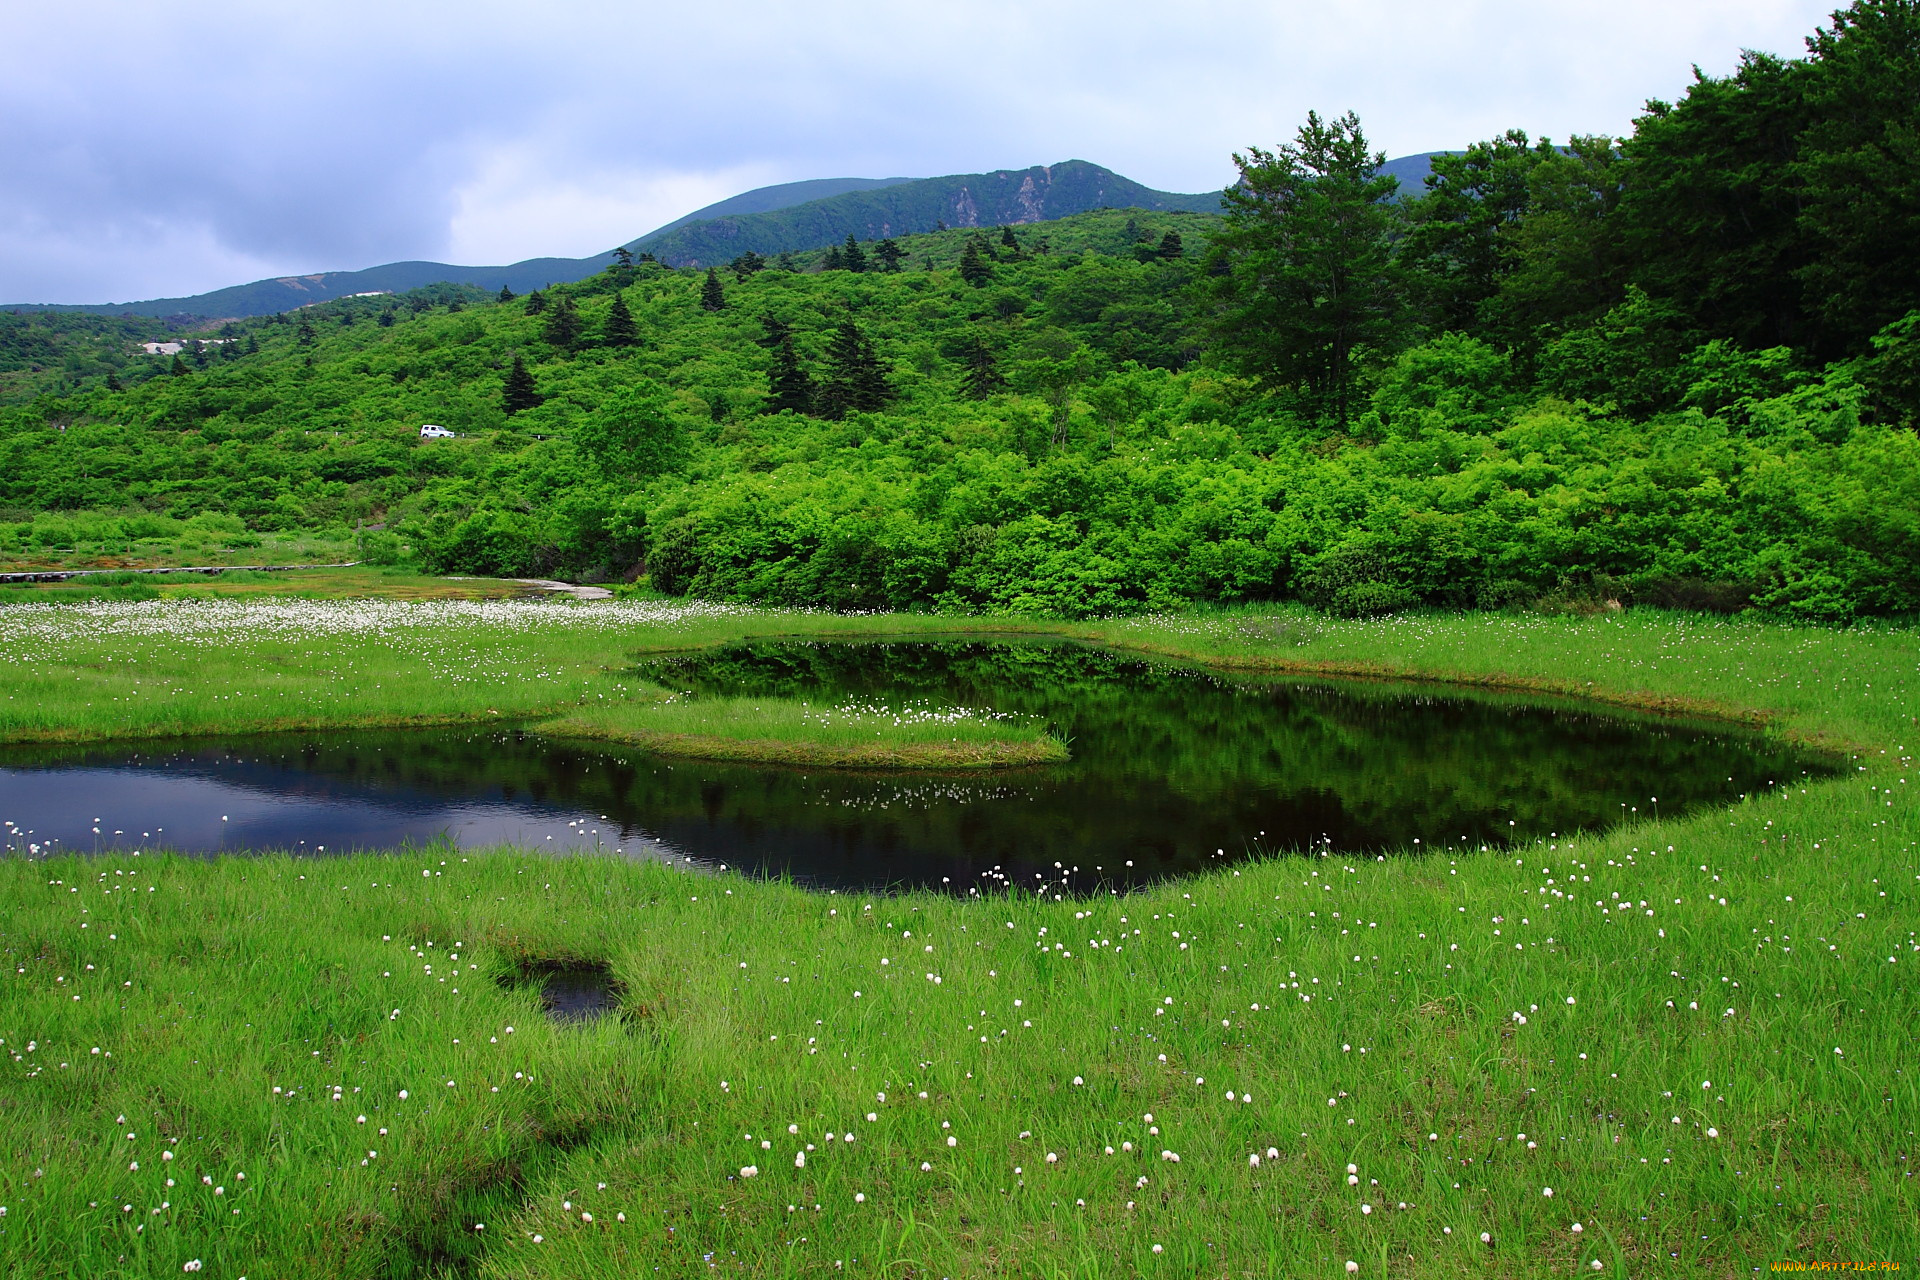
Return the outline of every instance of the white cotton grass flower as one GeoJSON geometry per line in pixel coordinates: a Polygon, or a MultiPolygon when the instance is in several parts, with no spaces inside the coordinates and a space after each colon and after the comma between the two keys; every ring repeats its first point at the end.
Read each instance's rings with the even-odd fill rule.
{"type": "Polygon", "coordinates": [[[1248,1163],[1250,1167],[1257,1168],[1260,1166],[1261,1160],[1259,1153],[1255,1152],[1248,1155],[1248,1163]]]}
{"type": "Polygon", "coordinates": [[[922,1172],[932,1172],[932,1165],[928,1162],[923,1161],[920,1167],[922,1172]]]}
{"type": "Polygon", "coordinates": [[[1363,1203],[1360,1207],[1362,1215],[1370,1215],[1374,1211],[1370,1203],[1363,1203]]]}
{"type": "Polygon", "coordinates": [[[794,1164],[796,1168],[804,1168],[806,1163],[805,1152],[802,1151],[795,1154],[794,1164]]]}
{"type": "Polygon", "coordinates": [[[1049,1164],[1057,1164],[1059,1159],[1057,1153],[1052,1152],[1048,1152],[1045,1157],[1045,1162],[1049,1164]]]}
{"type": "Polygon", "coordinates": [[[759,1172],[758,1167],[754,1165],[748,1165],[740,1168],[739,1172],[739,1176],[744,1179],[752,1178],[757,1176],[759,1172]]]}
{"type": "Polygon", "coordinates": [[[856,1203],[864,1203],[866,1199],[864,1193],[856,1193],[854,1198],[856,1203]]]}

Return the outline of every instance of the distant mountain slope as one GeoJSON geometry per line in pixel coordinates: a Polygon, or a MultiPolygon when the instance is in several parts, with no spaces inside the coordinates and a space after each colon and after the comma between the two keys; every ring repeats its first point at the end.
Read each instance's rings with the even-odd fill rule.
{"type": "MultiPolygon", "coordinates": [[[[724,262],[749,250],[765,255],[816,249],[853,235],[862,240],[952,227],[991,226],[1044,221],[1101,208],[1212,212],[1219,209],[1219,193],[1183,194],[1156,191],[1093,163],[1072,160],[1049,166],[921,179],[818,179],[759,188],[704,207],[628,243],[635,252],[649,252],[675,266],[706,266],[724,262]]],[[[464,283],[495,291],[504,285],[517,293],[589,276],[606,266],[607,254],[581,258],[537,258],[503,266],[463,266],[427,261],[396,262],[357,271],[332,271],[262,280],[197,295],[114,304],[0,304],[0,309],[169,317],[241,318],[279,312],[358,293],[401,292],[443,282],[464,283]]],[[[1389,160],[1384,170],[1399,179],[1404,193],[1417,194],[1435,152],[1389,160]]]]}
{"type": "Polygon", "coordinates": [[[699,267],[718,264],[750,250],[765,255],[808,250],[842,240],[850,234],[861,240],[931,231],[941,227],[995,226],[1043,221],[1106,207],[1134,207],[1157,211],[1218,211],[1219,193],[1191,195],[1156,191],[1090,162],[1072,160],[1049,166],[932,178],[830,197],[754,215],[706,219],[646,236],[629,247],[650,252],[674,265],[699,267]]]}
{"type": "Polygon", "coordinates": [[[720,201],[697,210],[654,230],[641,239],[658,237],[692,223],[712,218],[733,217],[769,212],[856,191],[865,191],[912,182],[912,178],[896,177],[882,179],[840,178],[808,180],[759,188],[720,201]]]}

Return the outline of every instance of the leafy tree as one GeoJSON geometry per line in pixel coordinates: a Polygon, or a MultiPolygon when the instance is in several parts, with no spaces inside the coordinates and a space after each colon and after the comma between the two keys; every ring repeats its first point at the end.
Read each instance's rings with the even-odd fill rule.
{"type": "Polygon", "coordinates": [[[850,318],[841,323],[829,345],[827,355],[828,372],[815,397],[815,405],[821,417],[837,420],[852,412],[870,412],[883,408],[893,398],[893,391],[871,342],[850,318]]]}
{"type": "Polygon", "coordinates": [[[610,306],[604,332],[606,346],[618,349],[636,347],[639,342],[639,332],[636,322],[621,293],[616,292],[610,306]]]}
{"type": "Polygon", "coordinates": [[[716,312],[725,308],[726,304],[725,293],[714,268],[708,268],[701,293],[701,307],[710,312],[716,312]]]}
{"type": "Polygon", "coordinates": [[[963,281],[972,287],[980,287],[990,282],[993,276],[993,270],[981,253],[979,245],[975,239],[968,239],[959,262],[959,274],[963,281]]]}
{"type": "MultiPolygon", "coordinates": [[[[791,332],[782,324],[774,348],[774,361],[769,376],[769,395],[765,403],[764,413],[775,414],[790,410],[796,414],[807,414],[813,411],[816,396],[812,378],[800,363],[791,332]]],[[[769,337],[774,334],[770,326],[769,337]]]]}
{"type": "Polygon", "coordinates": [[[544,398],[539,394],[533,375],[526,369],[522,356],[516,353],[503,383],[503,407],[509,415],[537,407],[544,398]]]}
{"type": "Polygon", "coordinates": [[[882,238],[875,247],[874,257],[878,264],[878,269],[884,273],[898,273],[901,269],[901,262],[904,254],[897,242],[891,238],[882,238]]]}
{"type": "Polygon", "coordinates": [[[546,310],[547,304],[547,298],[541,290],[535,289],[527,295],[524,307],[524,314],[530,316],[540,314],[546,310]]]}
{"type": "Polygon", "coordinates": [[[667,391],[650,379],[642,378],[620,387],[575,426],[572,435],[575,444],[607,477],[625,480],[643,479],[675,469],[685,461],[686,440],[671,416],[667,391]]]}
{"type": "Polygon", "coordinates": [[[1042,330],[1029,340],[1015,367],[1019,386],[1041,396],[1049,407],[1052,427],[1052,444],[1058,448],[1068,443],[1073,392],[1091,375],[1095,366],[1094,353],[1064,330],[1042,330]]]}
{"type": "Polygon", "coordinates": [[[1004,389],[1007,384],[992,350],[982,338],[975,335],[966,346],[963,385],[967,394],[973,400],[983,400],[1004,389]]]}
{"type": "Polygon", "coordinates": [[[545,328],[545,338],[550,345],[563,352],[570,352],[579,345],[584,335],[584,323],[574,299],[568,295],[562,295],[550,311],[545,328]]]}
{"type": "Polygon", "coordinates": [[[1391,246],[1400,220],[1393,179],[1380,173],[1385,155],[1369,150],[1357,118],[1350,113],[1329,122],[1311,112],[1292,143],[1270,152],[1257,148],[1233,158],[1242,178],[1225,192],[1225,222],[1209,253],[1216,274],[1207,281],[1216,304],[1215,334],[1222,359],[1268,386],[1301,390],[1318,414],[1344,428],[1352,410],[1361,356],[1392,346],[1405,311],[1391,246]]]}
{"type": "Polygon", "coordinates": [[[1415,302],[1435,327],[1462,331],[1482,321],[1482,308],[1496,293],[1515,261],[1514,229],[1530,208],[1530,175],[1540,163],[1558,154],[1546,138],[1533,145],[1523,131],[1511,130],[1498,137],[1475,144],[1463,152],[1434,155],[1423,193],[1407,199],[1408,225],[1399,256],[1407,268],[1415,302]]]}
{"type": "MultiPolygon", "coordinates": [[[[496,298],[497,302],[503,304],[513,301],[517,297],[507,284],[503,284],[496,298]]],[[[383,312],[383,323],[391,323],[385,318],[389,313],[383,312]]]]}
{"type": "Polygon", "coordinates": [[[864,273],[867,269],[867,259],[864,251],[853,234],[849,233],[845,240],[841,255],[845,270],[856,273],[864,273]]]}
{"type": "Polygon", "coordinates": [[[1489,328],[1510,342],[1530,348],[1568,330],[1595,321],[1624,298],[1630,266],[1618,211],[1622,195],[1621,152],[1611,138],[1576,136],[1564,147],[1539,158],[1528,173],[1528,208],[1524,216],[1500,233],[1511,252],[1502,267],[1497,294],[1483,303],[1479,313],[1489,328]]]}

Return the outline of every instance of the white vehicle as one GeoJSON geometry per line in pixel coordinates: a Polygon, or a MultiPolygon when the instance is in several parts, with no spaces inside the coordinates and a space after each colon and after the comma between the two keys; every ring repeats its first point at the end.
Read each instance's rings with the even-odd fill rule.
{"type": "Polygon", "coordinates": [[[442,426],[431,424],[425,424],[420,429],[420,437],[424,439],[455,438],[456,433],[442,426]]]}

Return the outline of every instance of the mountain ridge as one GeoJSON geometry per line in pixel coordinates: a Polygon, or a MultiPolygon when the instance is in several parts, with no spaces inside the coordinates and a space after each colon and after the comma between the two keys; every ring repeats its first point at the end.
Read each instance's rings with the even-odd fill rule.
{"type": "MultiPolygon", "coordinates": [[[[694,211],[622,245],[635,253],[649,252],[675,267],[712,267],[748,251],[768,256],[821,248],[852,235],[863,240],[934,230],[942,226],[990,226],[1039,222],[1105,207],[1136,207],[1158,212],[1219,210],[1219,192],[1188,194],[1157,191],[1089,161],[1069,160],[1050,165],[924,178],[840,178],[807,180],[753,189],[694,211]]],[[[611,251],[582,258],[538,257],[500,266],[469,266],[409,259],[357,270],[316,272],[268,278],[193,295],[104,304],[5,303],[0,310],[132,315],[187,321],[237,319],[280,312],[356,294],[399,293],[443,282],[524,293],[550,284],[578,281],[603,269],[611,251]]],[[[1409,189],[1426,173],[1432,152],[1390,160],[1384,168],[1409,189]]]]}

